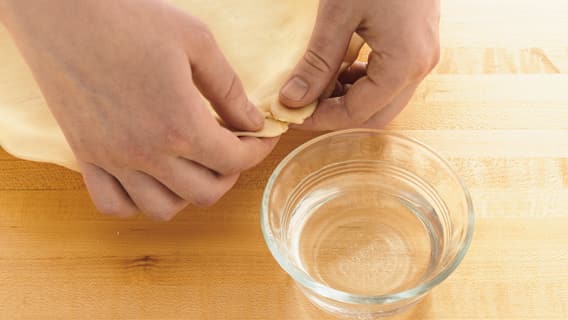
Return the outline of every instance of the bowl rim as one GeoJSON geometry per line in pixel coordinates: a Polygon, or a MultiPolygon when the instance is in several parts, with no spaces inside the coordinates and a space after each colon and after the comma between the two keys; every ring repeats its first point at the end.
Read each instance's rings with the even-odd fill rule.
{"type": "Polygon", "coordinates": [[[262,197],[260,212],[260,222],[263,236],[271,254],[283,270],[293,278],[297,283],[319,295],[332,300],[353,304],[388,304],[418,297],[426,293],[446,279],[458,266],[464,258],[472,242],[475,222],[473,205],[470,194],[463,181],[446,160],[430,147],[419,141],[401,134],[385,130],[371,129],[348,129],[325,134],[310,140],[297,147],[284,158],[273,171],[265,187],[262,197]],[[458,252],[451,262],[435,276],[426,282],[405,290],[391,294],[377,295],[367,295],[353,294],[329,287],[312,279],[290,262],[286,255],[281,252],[270,227],[270,222],[268,218],[269,198],[275,182],[286,165],[300,153],[311,146],[322,141],[336,136],[345,135],[354,133],[362,133],[396,137],[407,141],[423,148],[443,164],[449,172],[460,184],[466,200],[468,219],[467,233],[458,252]]]}

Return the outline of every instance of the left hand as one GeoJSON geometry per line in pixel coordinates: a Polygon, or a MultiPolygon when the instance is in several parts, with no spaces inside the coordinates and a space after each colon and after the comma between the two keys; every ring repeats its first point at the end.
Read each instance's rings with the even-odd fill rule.
{"type": "Polygon", "coordinates": [[[421,80],[434,68],[439,58],[439,0],[350,0],[321,0],[315,27],[307,50],[293,72],[288,83],[284,85],[280,93],[280,101],[287,106],[294,108],[303,107],[319,99],[330,82],[334,79],[347,50],[350,38],[354,32],[358,33],[372,49],[368,64],[356,63],[340,75],[335,97],[321,100],[315,113],[297,128],[309,130],[331,130],[356,127],[380,128],[390,122],[408,103],[421,80]]]}

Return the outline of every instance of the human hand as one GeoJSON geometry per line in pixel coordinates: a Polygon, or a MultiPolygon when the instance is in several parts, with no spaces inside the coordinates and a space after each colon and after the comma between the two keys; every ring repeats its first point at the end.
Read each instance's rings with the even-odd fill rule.
{"type": "Polygon", "coordinates": [[[339,81],[334,97],[321,100],[315,113],[297,128],[309,130],[330,130],[355,127],[381,128],[392,120],[408,103],[421,80],[430,72],[439,60],[439,0],[410,0],[406,1],[390,0],[321,0],[315,27],[307,50],[293,72],[288,83],[284,85],[280,93],[280,99],[283,104],[293,108],[303,107],[317,100],[324,92],[330,81],[334,81],[346,52],[351,35],[356,32],[365,40],[372,50],[367,64],[357,62],[339,76],[339,81]]]}
{"type": "Polygon", "coordinates": [[[239,138],[218,124],[208,109],[200,94],[207,98],[225,123],[234,129],[254,131],[262,128],[264,119],[262,114],[250,103],[238,78],[220,51],[212,35],[203,23],[168,4],[157,0],[125,0],[109,1],[87,0],[0,0],[1,18],[16,42],[33,73],[51,110],[56,118],[77,158],[88,190],[97,208],[104,213],[120,216],[128,216],[141,211],[154,218],[168,220],[188,204],[211,205],[234,185],[240,173],[261,161],[275,145],[275,139],[239,138]]]}

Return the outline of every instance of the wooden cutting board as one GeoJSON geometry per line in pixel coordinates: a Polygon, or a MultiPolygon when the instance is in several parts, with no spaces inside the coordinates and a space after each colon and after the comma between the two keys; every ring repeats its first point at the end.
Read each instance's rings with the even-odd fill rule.
{"type": "MultiPolygon", "coordinates": [[[[477,224],[472,247],[458,270],[423,302],[399,319],[564,319],[568,318],[568,3],[564,0],[442,0],[442,51],[440,64],[421,86],[407,109],[388,128],[419,139],[436,149],[448,159],[469,186],[476,210],[477,224]]],[[[286,135],[272,155],[260,166],[244,174],[235,188],[218,204],[209,210],[189,208],[171,223],[155,223],[142,218],[120,221],[99,215],[91,203],[78,174],[56,166],[18,160],[0,150],[0,319],[103,318],[264,319],[295,319],[326,318],[301,297],[291,281],[273,260],[264,244],[259,227],[259,203],[262,190],[271,170],[291,150],[316,134],[293,132],[286,135]]]]}

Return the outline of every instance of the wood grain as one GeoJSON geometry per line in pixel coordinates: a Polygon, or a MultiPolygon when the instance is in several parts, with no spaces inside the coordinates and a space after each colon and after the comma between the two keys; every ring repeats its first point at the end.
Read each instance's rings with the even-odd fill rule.
{"type": "MultiPolygon", "coordinates": [[[[568,6],[564,0],[448,0],[443,2],[441,63],[420,87],[410,104],[388,128],[424,141],[444,155],[470,188],[476,212],[477,225],[471,250],[457,271],[423,302],[399,319],[567,319],[568,315],[568,6]]],[[[140,217],[130,220],[115,220],[98,214],[89,199],[79,175],[57,166],[22,161],[0,150],[0,319],[100,319],[119,318],[142,319],[323,319],[330,318],[314,309],[298,292],[293,283],[273,260],[264,244],[259,225],[259,202],[264,185],[273,168],[291,150],[317,134],[292,131],[284,137],[278,147],[262,165],[244,174],[235,188],[215,206],[208,209],[188,208],[171,223],[156,223],[140,217]]],[[[2,66],[0,59],[0,72],[9,72],[9,66],[2,66]]],[[[30,92],[30,99],[35,99],[38,92],[30,92]]]]}

